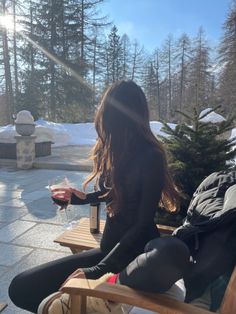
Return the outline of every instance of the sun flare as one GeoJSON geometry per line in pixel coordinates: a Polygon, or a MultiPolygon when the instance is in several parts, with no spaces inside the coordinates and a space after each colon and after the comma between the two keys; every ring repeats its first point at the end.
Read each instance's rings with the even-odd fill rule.
{"type": "Polygon", "coordinates": [[[3,15],[1,16],[0,17],[0,27],[6,28],[8,30],[13,31],[16,30],[14,31],[19,31],[21,30],[21,26],[16,20],[15,29],[14,28],[14,20],[12,15],[3,15]]]}

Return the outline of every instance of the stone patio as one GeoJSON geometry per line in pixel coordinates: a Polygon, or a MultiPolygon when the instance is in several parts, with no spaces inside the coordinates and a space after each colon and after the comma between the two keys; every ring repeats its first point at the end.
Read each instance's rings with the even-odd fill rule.
{"type": "MultiPolygon", "coordinates": [[[[49,180],[58,176],[66,176],[74,186],[81,188],[81,185],[88,173],[80,171],[57,170],[55,164],[63,165],[62,161],[76,168],[76,161],[79,168],[87,156],[88,149],[76,156],[75,149],[70,152],[64,147],[61,151],[57,148],[58,157],[55,157],[55,151],[51,159],[47,157],[41,157],[41,162],[46,163],[45,169],[18,170],[12,165],[0,165],[0,249],[1,253],[0,258],[0,301],[8,303],[8,307],[4,310],[3,314],[24,313],[30,313],[15,307],[8,298],[8,287],[13,277],[17,274],[24,270],[51,260],[71,254],[69,249],[61,247],[52,241],[65,229],[63,218],[58,212],[56,206],[52,203],[48,189],[46,189],[49,180]],[[48,158],[44,162],[43,158],[48,158]]],[[[89,214],[89,205],[82,206],[73,206],[73,213],[77,220],[89,214]]]]}

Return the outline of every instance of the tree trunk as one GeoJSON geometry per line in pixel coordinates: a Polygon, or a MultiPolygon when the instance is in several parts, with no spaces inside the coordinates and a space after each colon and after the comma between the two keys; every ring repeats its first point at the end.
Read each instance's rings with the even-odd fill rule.
{"type": "Polygon", "coordinates": [[[159,57],[157,52],[156,65],[156,71],[157,87],[157,105],[158,115],[158,119],[161,119],[161,108],[160,93],[160,85],[159,70],[159,57]]]}
{"type": "MultiPolygon", "coordinates": [[[[19,88],[18,71],[18,67],[17,54],[17,50],[16,29],[16,5],[14,0],[13,3],[13,21],[14,25],[13,42],[14,60],[14,71],[15,89],[15,100],[19,99],[18,98],[19,92],[19,88]]],[[[14,107],[13,109],[15,109],[14,107]]]]}
{"type": "MultiPolygon", "coordinates": [[[[50,60],[50,73],[51,77],[50,88],[50,114],[53,121],[56,121],[56,105],[55,100],[56,102],[55,95],[55,66],[54,61],[50,60]]],[[[54,7],[55,3],[56,2],[52,1],[51,14],[51,33],[50,44],[51,52],[54,56],[54,46],[56,42],[56,27],[54,17],[54,7]]]]}
{"type": "MultiPolygon", "coordinates": [[[[8,123],[12,123],[12,118],[14,105],[14,101],[12,83],[10,60],[8,42],[7,30],[5,28],[2,30],[3,46],[3,61],[4,65],[5,83],[6,102],[7,108],[7,121],[8,123]]],[[[3,15],[6,14],[6,2],[7,1],[3,0],[2,5],[3,15]]]]}
{"type": "Polygon", "coordinates": [[[169,104],[168,108],[169,107],[167,111],[167,117],[169,118],[171,117],[172,109],[172,86],[171,69],[171,44],[169,41],[168,58],[168,85],[169,99],[168,104],[169,104]]]}
{"type": "Polygon", "coordinates": [[[95,103],[96,87],[96,61],[97,45],[97,38],[95,35],[94,39],[93,54],[93,71],[92,78],[93,76],[92,80],[93,84],[92,83],[93,87],[93,104],[95,107],[95,103]]]}

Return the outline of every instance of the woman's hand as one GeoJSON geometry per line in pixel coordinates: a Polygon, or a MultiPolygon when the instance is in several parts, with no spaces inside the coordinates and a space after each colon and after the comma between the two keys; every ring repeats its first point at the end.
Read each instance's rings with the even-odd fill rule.
{"type": "Polygon", "coordinates": [[[75,278],[81,278],[85,279],[86,278],[84,272],[83,273],[82,269],[78,269],[72,273],[64,282],[61,286],[59,290],[61,290],[63,287],[70,279],[75,278]]]}
{"type": "Polygon", "coordinates": [[[73,188],[67,187],[63,188],[56,188],[51,190],[52,192],[52,196],[53,198],[68,202],[70,202],[72,194],[72,193],[76,195],[79,198],[83,200],[86,199],[86,194],[84,192],[77,190],[73,188]]]}

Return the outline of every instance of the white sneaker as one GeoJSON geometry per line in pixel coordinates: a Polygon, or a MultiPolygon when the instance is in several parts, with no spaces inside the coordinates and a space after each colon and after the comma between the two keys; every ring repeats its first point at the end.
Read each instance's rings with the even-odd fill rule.
{"type": "Polygon", "coordinates": [[[50,295],[41,302],[38,308],[37,313],[38,314],[70,314],[70,308],[71,302],[70,297],[68,294],[59,292],[56,292],[50,295]]]}

